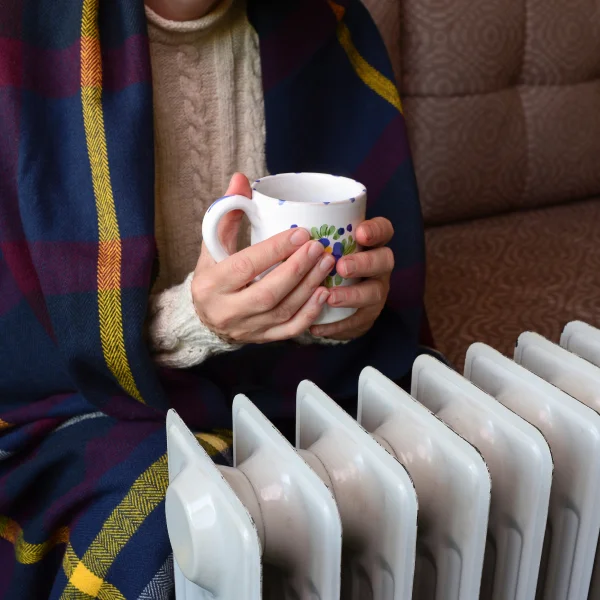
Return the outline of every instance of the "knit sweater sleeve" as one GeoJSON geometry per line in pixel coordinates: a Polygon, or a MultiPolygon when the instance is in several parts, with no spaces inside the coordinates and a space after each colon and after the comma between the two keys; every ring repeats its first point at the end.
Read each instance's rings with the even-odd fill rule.
{"type": "Polygon", "coordinates": [[[187,368],[198,365],[212,356],[238,349],[240,345],[229,343],[223,340],[202,323],[195,310],[191,292],[192,272],[182,283],[150,296],[147,324],[150,348],[156,363],[162,366],[174,368],[187,368]]]}
{"type": "MultiPolygon", "coordinates": [[[[195,310],[191,291],[192,273],[190,273],[183,283],[150,296],[148,317],[147,321],[150,349],[156,363],[162,366],[173,368],[187,368],[195,366],[215,355],[236,350],[243,346],[239,344],[232,344],[223,340],[202,323],[195,310]]],[[[342,342],[316,337],[307,332],[293,340],[300,344],[319,343],[325,345],[336,345],[342,342]]]]}

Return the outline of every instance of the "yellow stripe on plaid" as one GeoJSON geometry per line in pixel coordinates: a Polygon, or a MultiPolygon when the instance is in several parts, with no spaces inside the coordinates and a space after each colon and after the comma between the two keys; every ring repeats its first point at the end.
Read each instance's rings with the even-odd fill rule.
{"type": "Polygon", "coordinates": [[[329,0],[329,4],[335,14],[338,21],[337,32],[338,41],[346,53],[351,64],[356,73],[365,84],[393,106],[400,112],[403,112],[402,104],[398,90],[394,82],[386,77],[365,60],[354,45],[350,31],[346,25],[342,20],[345,12],[345,8],[331,0],[329,0]]]}
{"type": "Polygon", "coordinates": [[[114,588],[103,579],[119,553],[139,528],[148,516],[164,498],[168,484],[168,476],[167,455],[165,454],[140,475],[123,499],[107,519],[99,532],[80,561],[69,544],[63,561],[63,567],[69,583],[61,596],[62,600],[68,600],[73,589],[103,600],[122,598],[114,588]]]}
{"type": "Polygon", "coordinates": [[[12,424],[0,419],[0,430],[7,429],[13,426],[12,424]]]}
{"type": "Polygon", "coordinates": [[[107,366],[123,389],[139,401],[143,400],[135,382],[127,356],[124,338],[122,307],[121,280],[122,247],[110,175],[102,102],[102,69],[98,27],[98,0],[84,0],[83,5],[81,32],[81,91],[84,125],[98,218],[99,240],[99,249],[97,273],[99,325],[102,350],[107,366]]]}
{"type": "Polygon", "coordinates": [[[63,566],[68,582],[61,596],[61,600],[82,600],[82,593],[91,598],[98,598],[102,600],[126,600],[121,593],[116,587],[100,578],[90,571],[76,555],[71,545],[68,543],[63,561],[63,566]]]}
{"type": "Polygon", "coordinates": [[[13,520],[4,516],[0,516],[0,537],[14,544],[16,560],[20,563],[30,565],[42,560],[56,545],[60,544],[67,543],[69,538],[69,527],[62,527],[55,531],[45,542],[34,544],[24,540],[22,528],[13,520]]]}
{"type": "Polygon", "coordinates": [[[212,457],[219,453],[223,452],[232,445],[233,441],[231,436],[226,433],[220,434],[199,433],[195,435],[197,439],[209,456],[212,457]]]}

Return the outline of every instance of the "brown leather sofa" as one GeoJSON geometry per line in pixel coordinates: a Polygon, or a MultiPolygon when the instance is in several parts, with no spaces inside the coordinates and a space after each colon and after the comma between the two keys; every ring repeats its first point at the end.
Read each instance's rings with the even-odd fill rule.
{"type": "Polygon", "coordinates": [[[404,104],[427,232],[428,278],[426,303],[436,345],[460,369],[467,348],[473,341],[483,341],[510,356],[519,333],[532,329],[556,341],[565,322],[578,318],[600,327],[600,0],[365,0],[388,43],[404,104]]]}

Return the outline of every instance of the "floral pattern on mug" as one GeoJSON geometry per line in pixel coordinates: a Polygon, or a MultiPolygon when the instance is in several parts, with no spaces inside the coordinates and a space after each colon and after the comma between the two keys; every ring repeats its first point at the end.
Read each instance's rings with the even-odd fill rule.
{"type": "MultiPolygon", "coordinates": [[[[336,263],[329,275],[324,281],[324,285],[329,288],[341,285],[344,280],[337,272],[336,266],[340,258],[356,252],[357,246],[356,241],[351,234],[353,228],[350,223],[345,227],[339,227],[324,224],[320,228],[314,227],[310,228],[311,239],[319,241],[324,247],[326,252],[331,254],[335,259],[336,263]]],[[[298,225],[291,225],[292,229],[298,225]]]]}

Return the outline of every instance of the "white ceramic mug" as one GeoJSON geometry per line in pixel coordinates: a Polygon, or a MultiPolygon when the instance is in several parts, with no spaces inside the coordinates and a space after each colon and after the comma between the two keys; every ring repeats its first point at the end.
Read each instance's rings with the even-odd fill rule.
{"type": "MultiPolygon", "coordinates": [[[[366,189],[362,184],[345,177],[314,173],[289,173],[265,177],[254,182],[252,200],[240,195],[226,196],[213,203],[204,217],[202,232],[206,246],[213,258],[218,262],[229,256],[218,238],[218,224],[225,214],[233,210],[243,210],[251,222],[251,244],[256,244],[290,228],[301,227],[310,232],[312,239],[319,240],[332,255],[337,259],[360,250],[354,237],[357,226],[365,220],[366,204],[366,189]]],[[[333,308],[326,305],[315,324],[325,324],[340,321],[356,313],[356,308],[333,308]]],[[[343,279],[334,268],[323,284],[329,288],[357,283],[355,279],[343,279]]]]}

